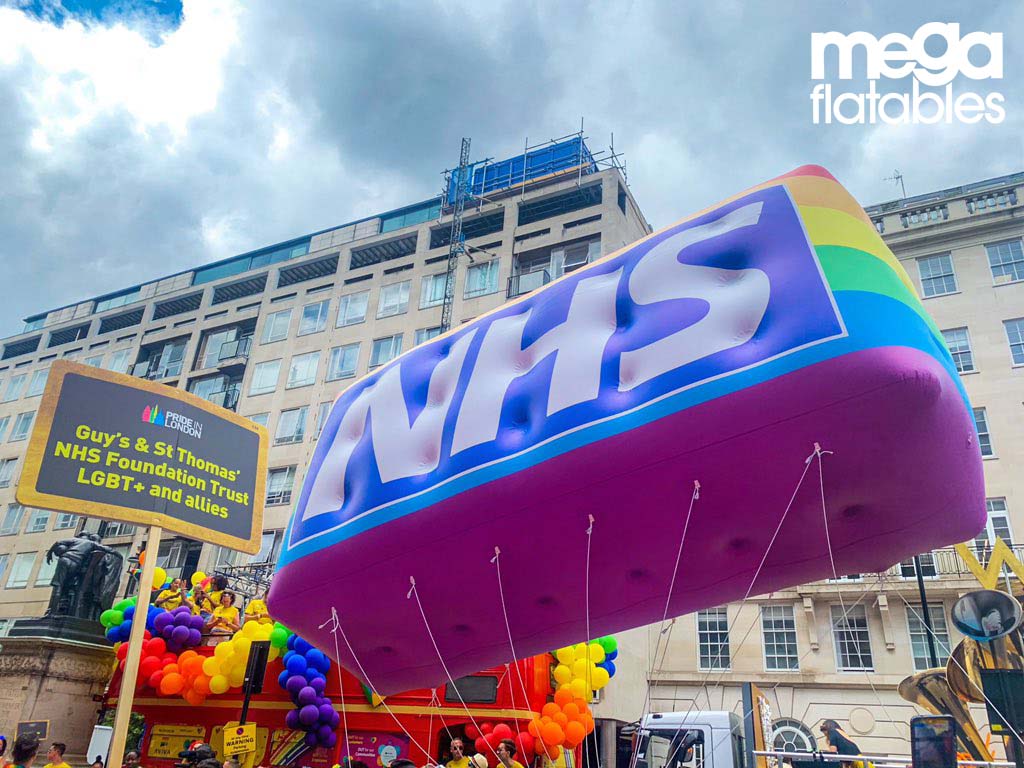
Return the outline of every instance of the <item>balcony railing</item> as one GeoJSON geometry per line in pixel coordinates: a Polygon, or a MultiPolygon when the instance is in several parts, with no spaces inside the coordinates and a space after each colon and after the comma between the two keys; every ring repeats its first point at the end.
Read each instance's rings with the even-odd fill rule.
{"type": "Polygon", "coordinates": [[[550,273],[545,269],[519,274],[510,276],[508,281],[507,298],[512,298],[529,293],[551,282],[551,278],[550,273]]]}
{"type": "Polygon", "coordinates": [[[246,336],[235,340],[223,343],[220,348],[218,356],[218,362],[222,365],[226,363],[236,362],[239,359],[244,359],[248,357],[251,348],[252,340],[252,336],[246,336]]]}
{"type": "MultiPolygon", "coordinates": [[[[925,579],[948,577],[973,578],[971,572],[954,548],[944,548],[920,555],[922,574],[925,579]]],[[[889,578],[912,580],[917,579],[913,560],[909,559],[887,569],[883,575],[889,578]]],[[[970,549],[983,567],[987,567],[991,558],[992,545],[987,543],[983,545],[970,544],[970,549]]],[[[837,582],[860,582],[874,578],[874,574],[850,574],[837,579],[818,582],[820,584],[833,584],[837,582]]],[[[1014,556],[1024,563],[1024,545],[1011,547],[1014,556]]],[[[1011,577],[1016,578],[1008,569],[1004,569],[1011,577]]]]}
{"type": "Polygon", "coordinates": [[[234,385],[217,392],[212,393],[207,399],[213,403],[229,410],[235,410],[240,396],[240,386],[234,385]]]}

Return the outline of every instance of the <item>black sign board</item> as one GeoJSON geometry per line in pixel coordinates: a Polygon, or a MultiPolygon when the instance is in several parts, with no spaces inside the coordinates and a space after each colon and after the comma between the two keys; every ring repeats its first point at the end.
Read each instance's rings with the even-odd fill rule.
{"type": "Polygon", "coordinates": [[[16,738],[27,737],[33,737],[40,741],[45,741],[48,735],[49,723],[48,719],[38,721],[25,721],[17,723],[16,734],[16,738]]]}

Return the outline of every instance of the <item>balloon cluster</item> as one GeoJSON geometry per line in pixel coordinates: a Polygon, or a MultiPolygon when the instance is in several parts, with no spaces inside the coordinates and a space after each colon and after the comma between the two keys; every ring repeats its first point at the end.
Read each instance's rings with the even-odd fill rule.
{"type": "Polygon", "coordinates": [[[581,697],[575,697],[570,688],[561,688],[555,693],[554,701],[544,705],[540,717],[531,721],[528,727],[529,732],[552,760],[557,759],[559,748],[575,749],[594,729],[594,719],[585,700],[581,697]]]}
{"type": "MultiPolygon", "coordinates": [[[[161,691],[161,684],[165,673],[176,674],[178,659],[177,655],[168,651],[166,643],[162,638],[152,638],[149,632],[145,632],[140,657],[137,679],[137,688],[150,687],[157,691],[161,691]]],[[[121,643],[116,650],[116,655],[120,662],[120,666],[123,671],[125,664],[125,660],[129,647],[127,643],[121,643]]]]}
{"type": "MultiPolygon", "coordinates": [[[[106,629],[105,636],[112,643],[124,642],[129,640],[136,607],[136,597],[120,601],[111,608],[100,615],[100,623],[106,629]]],[[[162,609],[154,606],[149,606],[146,624],[146,628],[152,634],[154,630],[154,623],[157,616],[166,612],[162,609]]]]}
{"type": "Polygon", "coordinates": [[[565,688],[571,691],[574,698],[589,699],[592,691],[599,690],[606,686],[616,671],[613,659],[617,657],[617,641],[613,636],[606,636],[594,641],[558,648],[555,654],[558,664],[552,673],[560,691],[565,688]]]}
{"type": "Polygon", "coordinates": [[[533,762],[535,755],[535,741],[534,736],[527,732],[515,734],[510,726],[504,723],[495,725],[489,722],[480,723],[479,729],[473,725],[468,725],[465,729],[466,737],[473,741],[476,752],[485,756],[491,768],[495,767],[499,763],[496,751],[500,741],[504,739],[512,739],[516,744],[516,760],[525,765],[529,765],[533,762]]]}
{"type": "Polygon", "coordinates": [[[180,606],[172,611],[164,611],[156,615],[153,623],[154,633],[166,640],[169,651],[177,653],[187,648],[199,646],[202,641],[202,630],[205,624],[202,616],[194,615],[188,606],[180,606]]]}
{"type": "MultiPolygon", "coordinates": [[[[287,651],[283,658],[284,668],[278,679],[279,685],[289,693],[296,708],[287,713],[285,723],[291,730],[305,730],[305,745],[312,747],[334,747],[337,741],[336,731],[340,722],[340,717],[329,698],[323,695],[326,685],[326,674],[330,668],[331,661],[324,653],[293,633],[286,641],[287,651]]],[[[270,631],[272,648],[275,648],[273,635],[281,629],[287,632],[280,624],[270,631]]],[[[270,625],[251,624],[271,630],[270,625]]]]}
{"type": "MultiPolygon", "coordinates": [[[[202,671],[209,679],[210,692],[217,694],[226,692],[229,688],[237,688],[242,686],[252,642],[270,640],[272,628],[270,625],[261,625],[255,622],[246,622],[230,639],[220,642],[214,649],[214,655],[206,658],[202,663],[202,671]]],[[[281,652],[275,649],[272,644],[267,660],[274,660],[281,652]]]]}

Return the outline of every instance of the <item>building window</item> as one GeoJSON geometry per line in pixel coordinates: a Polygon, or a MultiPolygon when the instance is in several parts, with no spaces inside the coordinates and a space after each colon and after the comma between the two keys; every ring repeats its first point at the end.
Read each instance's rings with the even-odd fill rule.
{"type": "Polygon", "coordinates": [[[262,330],[261,343],[269,343],[278,341],[287,338],[289,330],[290,320],[292,309],[288,309],[275,312],[267,316],[262,330]]]}
{"type": "Polygon", "coordinates": [[[1019,239],[985,245],[994,283],[999,284],[1024,280],[1024,248],[1021,240],[1019,239]]]}
{"type": "Polygon", "coordinates": [[[319,438],[329,413],[333,404],[332,402],[324,402],[319,405],[315,418],[314,439],[319,438]]]}
{"type": "Polygon", "coordinates": [[[279,378],[281,363],[281,359],[259,363],[254,367],[253,376],[250,385],[250,395],[257,395],[272,392],[276,389],[279,378]]]}
{"type": "Polygon", "coordinates": [[[775,750],[783,752],[817,752],[816,741],[812,733],[804,724],[797,720],[789,718],[778,719],[773,725],[772,734],[772,745],[775,750]]]}
{"type": "Polygon", "coordinates": [[[10,421],[10,416],[4,416],[0,418],[0,441],[2,441],[7,431],[10,421]]]}
{"type": "Polygon", "coordinates": [[[98,354],[100,355],[91,356],[84,359],[83,363],[88,366],[98,368],[102,368],[103,354],[98,354]]]}
{"type": "MultiPolygon", "coordinates": [[[[911,642],[911,647],[914,667],[917,672],[932,668],[929,651],[928,640],[928,630],[924,622],[924,616],[921,604],[908,604],[907,609],[908,628],[911,642]]],[[[943,606],[929,606],[929,615],[932,627],[934,643],[939,664],[944,668],[949,658],[950,641],[943,606]]]]}
{"type": "Polygon", "coordinates": [[[424,276],[422,281],[420,302],[419,309],[424,309],[442,304],[445,296],[446,272],[441,274],[429,275],[424,276]]]}
{"type": "Polygon", "coordinates": [[[498,275],[499,261],[495,259],[488,262],[473,265],[468,267],[464,294],[464,298],[470,298],[495,293],[498,289],[498,275]]]}
{"type": "MultiPolygon", "coordinates": [[[[9,560],[9,555],[5,553],[6,554],[0,554],[0,579],[4,576],[6,572],[6,568],[9,560]]],[[[2,632],[0,634],[6,635],[6,629],[2,632]]],[[[2,620],[5,621],[10,621],[8,620],[2,620]]]]}
{"type": "Polygon", "coordinates": [[[1006,504],[1005,498],[986,498],[987,519],[986,526],[975,538],[974,545],[977,556],[983,566],[987,566],[991,556],[992,548],[997,538],[1003,540],[1006,545],[1012,548],[1014,545],[1014,541],[1006,504]]]}
{"type": "Polygon", "coordinates": [[[17,534],[19,531],[24,512],[24,508],[21,504],[15,503],[10,503],[0,524],[0,536],[13,535],[17,534]]]}
{"type": "Polygon", "coordinates": [[[303,308],[298,331],[299,336],[311,334],[325,329],[329,311],[330,299],[306,305],[303,308]]]}
{"type": "Polygon", "coordinates": [[[37,533],[46,531],[49,523],[49,511],[45,510],[33,509],[30,514],[25,533],[37,533]]]}
{"type": "Polygon", "coordinates": [[[34,582],[34,586],[38,587],[51,586],[53,577],[58,563],[58,558],[52,558],[49,562],[43,557],[34,582]]]}
{"type": "Polygon", "coordinates": [[[269,423],[269,411],[264,413],[254,414],[247,417],[250,421],[256,423],[268,428],[269,423]]]}
{"type": "Polygon", "coordinates": [[[71,513],[58,513],[54,527],[54,530],[62,530],[74,528],[77,526],[79,520],[79,516],[71,513]]]}
{"type": "Polygon", "coordinates": [[[960,373],[971,372],[975,370],[967,327],[942,330],[943,338],[950,352],[957,370],[960,373]]]}
{"type": "Polygon", "coordinates": [[[852,606],[845,611],[842,605],[831,605],[831,612],[833,636],[836,652],[836,663],[838,671],[873,671],[873,666],[867,617],[865,607],[861,605],[852,606]]]}
{"type": "Polygon", "coordinates": [[[408,306],[409,292],[411,280],[382,286],[380,293],[377,317],[381,318],[406,313],[408,306]]]}
{"type": "Polygon", "coordinates": [[[949,253],[917,258],[921,281],[924,298],[957,292],[957,285],[951,257],[949,253]]]}
{"type": "Polygon", "coordinates": [[[363,291],[358,293],[342,296],[339,301],[339,308],[336,326],[341,327],[360,323],[365,321],[369,295],[369,291],[363,291]]]}
{"type": "MultiPolygon", "coordinates": [[[[936,565],[934,557],[931,553],[924,553],[919,555],[919,560],[921,564],[921,574],[923,578],[935,577],[937,573],[936,565]]],[[[904,578],[916,578],[917,571],[915,562],[913,558],[900,562],[900,575],[904,578]]]]}
{"type": "Polygon", "coordinates": [[[12,480],[17,459],[5,459],[0,461],[0,488],[4,488],[9,487],[12,480]]]}
{"type": "Polygon", "coordinates": [[[372,350],[370,364],[371,369],[391,361],[401,353],[402,343],[402,334],[386,337],[374,340],[372,350]]]}
{"type": "Polygon", "coordinates": [[[14,442],[24,440],[28,437],[34,416],[34,412],[30,412],[19,413],[15,419],[9,440],[9,442],[14,442]]]}
{"type": "Polygon", "coordinates": [[[1024,318],[1003,321],[1009,344],[1013,365],[1024,365],[1024,318]]]}
{"type": "Polygon", "coordinates": [[[20,374],[12,377],[9,381],[3,396],[2,403],[11,402],[20,398],[27,376],[26,374],[20,374]]]}
{"type": "Polygon", "coordinates": [[[438,336],[439,336],[441,331],[440,326],[434,326],[436,327],[415,330],[415,340],[414,344],[417,346],[438,336]]]}
{"type": "Polygon", "coordinates": [[[315,352],[293,356],[290,365],[286,388],[295,388],[313,384],[316,379],[320,352],[315,352]]]}
{"type": "Polygon", "coordinates": [[[698,611],[697,620],[700,670],[728,670],[730,666],[730,654],[727,609],[722,607],[698,611]]]}
{"type": "Polygon", "coordinates": [[[101,530],[101,538],[111,538],[129,536],[134,536],[136,528],[134,525],[123,522],[105,522],[101,530]]]}
{"type": "Polygon", "coordinates": [[[267,505],[290,503],[295,474],[295,466],[271,469],[268,474],[266,501],[267,505]]]}
{"type": "Polygon", "coordinates": [[[46,382],[48,377],[49,367],[32,372],[26,396],[31,397],[41,395],[45,389],[46,382]]]}
{"type": "Polygon", "coordinates": [[[987,415],[986,408],[974,408],[973,413],[980,451],[983,457],[989,457],[994,455],[987,420],[987,415]]]}
{"type": "Polygon", "coordinates": [[[131,356],[132,350],[128,348],[114,351],[109,360],[106,369],[114,372],[123,373],[127,373],[131,363],[131,356]]]}
{"type": "Polygon", "coordinates": [[[12,564],[6,584],[6,588],[10,589],[26,587],[29,581],[29,577],[36,557],[36,552],[31,553],[20,553],[15,556],[12,564]]]}
{"type": "Polygon", "coordinates": [[[799,660],[794,613],[792,606],[784,605],[761,606],[761,615],[766,671],[794,671],[799,669],[799,660]]]}
{"type": "Polygon", "coordinates": [[[260,550],[249,558],[249,563],[261,563],[276,562],[276,545],[279,540],[280,531],[265,531],[262,533],[260,550]]]}
{"type": "Polygon", "coordinates": [[[307,405],[298,408],[282,411],[278,421],[274,444],[279,445],[301,442],[305,436],[305,427],[308,409],[307,405]]]}
{"type": "Polygon", "coordinates": [[[330,353],[327,377],[327,381],[354,376],[358,365],[359,343],[355,343],[333,348],[330,353]]]}

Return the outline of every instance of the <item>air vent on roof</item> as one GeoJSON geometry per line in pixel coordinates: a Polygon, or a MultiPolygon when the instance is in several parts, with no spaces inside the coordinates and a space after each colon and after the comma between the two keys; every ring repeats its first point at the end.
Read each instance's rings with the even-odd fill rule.
{"type": "Polygon", "coordinates": [[[105,317],[101,321],[98,333],[101,334],[118,330],[137,325],[142,322],[144,308],[139,308],[130,312],[124,313],[118,315],[105,317]]]}
{"type": "Polygon", "coordinates": [[[88,335],[89,323],[80,325],[51,332],[50,338],[47,345],[49,348],[73,342],[83,338],[88,335]]]}
{"type": "MultiPolygon", "coordinates": [[[[463,237],[468,240],[502,231],[504,227],[504,208],[493,213],[466,219],[463,225],[463,237]]],[[[451,229],[449,224],[431,229],[431,240],[430,245],[431,249],[448,246],[450,242],[451,229]]]]}
{"type": "Polygon", "coordinates": [[[188,295],[179,297],[157,304],[154,311],[153,319],[158,320],[163,318],[197,310],[200,307],[202,299],[202,291],[188,295]]]}
{"type": "Polygon", "coordinates": [[[522,226],[554,216],[578,210],[602,203],[602,187],[599,183],[588,186],[571,189],[570,191],[536,200],[519,204],[518,224],[522,226]]]}
{"type": "Polygon", "coordinates": [[[9,359],[21,355],[37,351],[41,337],[40,335],[32,338],[6,344],[5,343],[2,359],[9,359]]]}
{"type": "Polygon", "coordinates": [[[335,274],[337,270],[340,255],[336,253],[329,256],[312,261],[281,269],[279,273],[278,288],[284,287],[310,280],[316,279],[335,274]]]}
{"type": "Polygon", "coordinates": [[[401,238],[377,243],[352,251],[351,255],[350,268],[354,269],[386,261],[401,258],[412,254],[416,251],[417,235],[414,233],[401,238]]]}
{"type": "Polygon", "coordinates": [[[267,272],[263,274],[233,283],[216,287],[211,304],[217,304],[264,292],[267,280],[267,272]]]}

